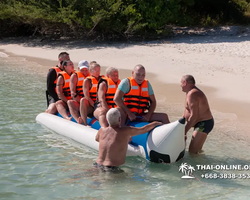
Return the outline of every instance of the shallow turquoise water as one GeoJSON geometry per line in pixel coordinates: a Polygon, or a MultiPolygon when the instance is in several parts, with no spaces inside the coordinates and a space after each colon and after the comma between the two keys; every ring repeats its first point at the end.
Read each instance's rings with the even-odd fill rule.
{"type": "MultiPolygon", "coordinates": [[[[187,180],[180,177],[184,175],[178,171],[181,162],[169,165],[151,163],[141,158],[135,157],[127,158],[126,162],[122,167],[124,174],[115,174],[101,173],[92,166],[93,161],[97,158],[97,153],[88,148],[71,141],[45,129],[35,122],[36,115],[44,111],[46,106],[45,95],[46,70],[34,70],[36,64],[27,62],[19,58],[12,59],[3,57],[0,62],[1,73],[0,78],[0,108],[1,112],[0,121],[0,139],[1,143],[0,166],[0,199],[7,199],[131,199],[230,199],[248,199],[250,179],[202,179],[201,174],[206,172],[196,170],[193,174],[196,178],[187,180]]],[[[223,164],[227,165],[234,164],[249,165],[249,142],[236,137],[234,132],[242,130],[236,128],[237,124],[231,123],[235,120],[233,115],[215,112],[215,117],[217,124],[213,132],[209,137],[204,147],[205,152],[201,155],[192,157],[187,154],[182,161],[194,166],[198,164],[223,164]],[[230,121],[230,125],[223,122],[230,121]]],[[[205,173],[244,173],[239,171],[218,171],[212,170],[205,173]]],[[[167,110],[168,105],[162,101],[159,105],[161,111],[167,110]]],[[[174,118],[174,109],[170,115],[174,118]]],[[[243,172],[250,174],[249,170],[243,172]]]]}

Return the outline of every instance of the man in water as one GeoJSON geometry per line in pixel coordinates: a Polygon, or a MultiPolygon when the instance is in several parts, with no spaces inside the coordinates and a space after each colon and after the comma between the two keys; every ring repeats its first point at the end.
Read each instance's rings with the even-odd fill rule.
{"type": "Polygon", "coordinates": [[[154,92],[151,85],[148,80],[145,79],[146,73],[144,66],[139,64],[135,66],[132,72],[132,76],[122,80],[117,89],[115,95],[114,100],[119,109],[121,113],[122,119],[122,124],[124,124],[127,117],[131,121],[135,120],[139,116],[144,121],[150,122],[153,121],[160,121],[164,124],[169,123],[168,115],[165,113],[159,113],[155,112],[156,105],[156,101],[155,97],[154,92]]]}
{"type": "Polygon", "coordinates": [[[133,127],[125,126],[121,127],[121,116],[119,110],[116,108],[112,108],[107,112],[106,116],[109,126],[110,127],[104,127],[100,128],[96,136],[96,139],[99,143],[99,156],[96,161],[95,165],[104,171],[122,171],[117,167],[125,163],[126,154],[127,150],[128,144],[130,137],[148,132],[149,131],[157,126],[162,124],[162,122],[153,122],[142,127],[133,127]]]}
{"type": "Polygon", "coordinates": [[[214,124],[214,120],[209,106],[208,101],[205,95],[200,89],[196,87],[194,77],[191,75],[186,75],[182,77],[181,82],[182,91],[186,93],[185,107],[184,116],[186,119],[187,123],[185,127],[185,138],[188,131],[189,131],[191,127],[194,127],[194,129],[192,137],[189,148],[189,152],[195,154],[199,153],[201,150],[209,132],[213,129],[214,124]]]}

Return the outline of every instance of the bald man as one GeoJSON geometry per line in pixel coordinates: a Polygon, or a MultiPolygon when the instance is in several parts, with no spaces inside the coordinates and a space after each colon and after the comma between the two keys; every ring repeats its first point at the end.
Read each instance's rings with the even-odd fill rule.
{"type": "Polygon", "coordinates": [[[154,92],[151,85],[148,80],[145,79],[146,75],[146,71],[143,65],[137,64],[134,68],[132,72],[132,76],[122,80],[118,87],[114,97],[114,100],[119,109],[121,113],[122,120],[122,124],[124,124],[127,117],[130,121],[134,121],[137,117],[141,118],[141,121],[151,122],[154,121],[159,121],[165,124],[169,123],[168,115],[165,113],[159,113],[155,112],[156,105],[156,101],[155,97],[154,92]]]}
{"type": "Polygon", "coordinates": [[[194,77],[191,75],[186,75],[182,77],[181,81],[181,85],[182,91],[186,93],[186,97],[185,106],[184,116],[186,119],[187,123],[185,129],[185,136],[192,126],[194,129],[192,137],[189,148],[189,152],[195,154],[199,153],[201,150],[209,132],[213,129],[214,125],[214,120],[209,106],[208,101],[205,95],[200,89],[196,87],[194,77]]]}
{"type": "Polygon", "coordinates": [[[142,127],[131,127],[125,126],[121,127],[121,116],[119,110],[116,108],[112,108],[107,112],[106,116],[109,126],[100,128],[96,135],[96,139],[99,143],[99,156],[94,165],[104,171],[117,172],[123,171],[117,167],[125,163],[126,154],[130,137],[148,132],[149,131],[157,126],[163,124],[160,122],[153,122],[142,127]]]}

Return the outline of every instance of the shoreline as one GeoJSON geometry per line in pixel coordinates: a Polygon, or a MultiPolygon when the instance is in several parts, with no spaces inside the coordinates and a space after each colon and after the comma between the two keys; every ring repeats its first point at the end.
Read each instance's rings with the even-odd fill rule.
{"type": "MultiPolygon", "coordinates": [[[[204,91],[207,97],[210,104],[211,109],[220,111],[224,113],[235,113],[240,120],[247,120],[248,112],[241,112],[246,109],[249,103],[243,103],[239,101],[230,100],[219,97],[214,97],[213,94],[216,93],[216,88],[207,86],[203,86],[199,88],[204,91]],[[234,107],[235,103],[239,105],[239,107],[234,107]]],[[[178,104],[182,104],[184,107],[185,94],[182,92],[179,84],[171,83],[167,84],[161,81],[155,80],[155,73],[147,73],[147,77],[152,84],[157,97],[162,98],[166,97],[166,101],[172,104],[174,103],[178,104]],[[153,85],[159,86],[160,88],[159,90],[153,85]],[[160,90],[164,87],[167,90],[160,90]]],[[[0,51],[6,53],[10,58],[15,57],[24,58],[29,62],[37,63],[45,68],[55,65],[56,61],[45,59],[27,56],[20,56],[9,52],[5,52],[0,49],[0,51]]],[[[120,77],[124,78],[130,76],[131,72],[130,70],[123,69],[119,69],[120,77]]],[[[106,67],[102,65],[102,71],[104,75],[106,67]]],[[[76,68],[77,64],[78,63],[74,63],[76,68]]],[[[46,76],[43,69],[43,74],[46,76]]]]}
{"type": "Polygon", "coordinates": [[[96,60],[102,67],[102,73],[104,73],[105,68],[111,66],[117,67],[120,72],[120,79],[130,76],[134,66],[140,63],[144,65],[147,71],[146,77],[151,83],[155,92],[157,101],[167,105],[177,104],[180,108],[174,111],[178,115],[183,115],[185,95],[181,90],[180,85],[180,80],[183,75],[188,74],[194,75],[198,87],[206,94],[212,111],[232,114],[236,114],[236,120],[248,127],[248,113],[250,113],[250,91],[247,77],[250,75],[249,60],[250,53],[247,49],[250,42],[241,39],[237,42],[229,42],[233,39],[236,40],[237,38],[229,38],[227,42],[218,43],[214,42],[204,42],[205,37],[185,37],[167,42],[166,41],[143,44],[131,44],[93,45],[79,45],[74,47],[75,44],[63,45],[68,48],[64,48],[57,46],[39,46],[25,45],[25,40],[21,43],[11,41],[9,44],[0,41],[0,51],[9,55],[9,58],[16,57],[24,58],[28,61],[38,63],[41,73],[46,77],[48,69],[57,63],[57,56],[62,51],[67,51],[75,65],[76,70],[77,64],[80,60],[96,60]]]}
{"type": "Polygon", "coordinates": [[[72,62],[77,63],[82,59],[91,60],[95,60],[103,66],[114,66],[120,69],[128,69],[132,70],[136,64],[143,64],[148,72],[155,73],[159,80],[163,81],[167,84],[172,83],[179,84],[181,77],[186,74],[191,74],[195,77],[198,87],[201,85],[217,88],[215,95],[227,99],[233,99],[247,103],[250,98],[250,90],[247,86],[248,82],[247,76],[250,75],[250,70],[248,66],[248,56],[250,56],[248,49],[250,42],[246,38],[228,37],[222,37],[218,38],[210,36],[203,36],[191,37],[187,36],[166,41],[154,41],[146,43],[142,43],[126,44],[122,43],[114,44],[88,44],[73,42],[65,44],[61,41],[49,44],[45,43],[36,43],[36,41],[21,41],[0,42],[0,47],[4,52],[11,53],[18,56],[31,57],[38,59],[45,59],[57,62],[58,53],[62,51],[67,51],[70,55],[72,62]],[[232,80],[235,86],[231,88],[232,80]]]}

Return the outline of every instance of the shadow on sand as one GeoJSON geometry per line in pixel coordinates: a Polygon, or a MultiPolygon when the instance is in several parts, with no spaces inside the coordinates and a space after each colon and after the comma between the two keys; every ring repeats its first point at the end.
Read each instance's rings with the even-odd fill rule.
{"type": "Polygon", "coordinates": [[[49,39],[43,40],[40,38],[18,37],[9,38],[5,38],[0,41],[0,45],[15,44],[22,45],[28,47],[40,47],[52,49],[56,49],[61,47],[68,48],[73,48],[77,49],[86,48],[90,50],[95,50],[102,49],[110,47],[120,49],[141,45],[150,46],[155,46],[167,43],[172,44],[185,43],[189,44],[206,43],[237,42],[250,41],[250,26],[221,26],[223,27],[204,28],[194,27],[190,28],[186,27],[174,27],[173,29],[174,33],[173,36],[163,39],[148,41],[143,41],[137,42],[133,41],[115,42],[106,41],[100,42],[96,42],[88,40],[79,40],[66,38],[62,38],[58,40],[49,39]]]}

